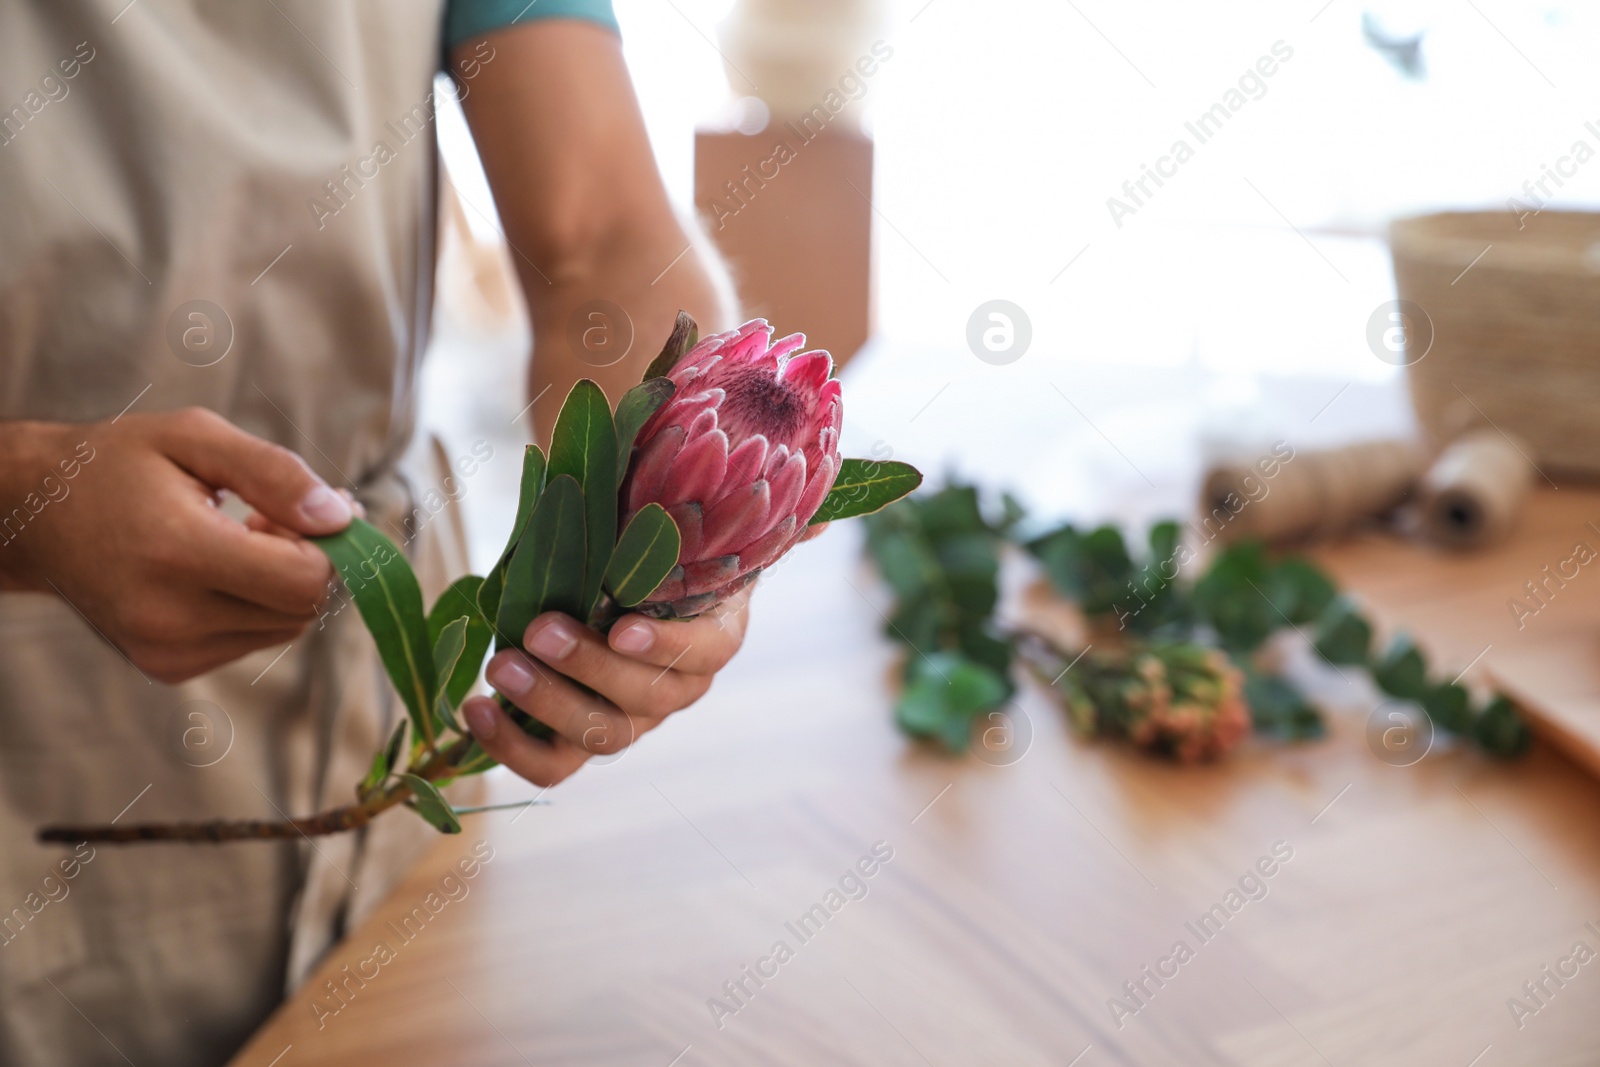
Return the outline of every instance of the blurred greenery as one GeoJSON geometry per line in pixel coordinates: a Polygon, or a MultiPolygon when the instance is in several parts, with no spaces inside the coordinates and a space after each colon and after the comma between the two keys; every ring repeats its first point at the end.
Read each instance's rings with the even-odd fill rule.
{"type": "Polygon", "coordinates": [[[936,740],[955,753],[967,748],[973,720],[1007,701],[1013,693],[1011,640],[996,630],[993,617],[999,596],[1000,551],[1007,531],[1021,513],[1008,497],[995,518],[985,517],[976,486],[953,484],[939,491],[910,497],[867,518],[868,549],[897,599],[884,631],[907,647],[903,688],[896,706],[896,720],[907,733],[936,740]]]}
{"type": "MultiPolygon", "coordinates": [[[[995,624],[1002,546],[1013,538],[1038,561],[1057,592],[1077,605],[1102,632],[1113,631],[1133,650],[1190,646],[1220,648],[1240,669],[1255,731],[1278,740],[1306,740],[1324,734],[1322,714],[1291,679],[1264,668],[1259,651],[1276,634],[1293,627],[1329,665],[1364,669],[1382,693],[1419,705],[1439,728],[1505,757],[1525,750],[1531,736],[1509,699],[1495,693],[1479,707],[1466,687],[1431,677],[1426,657],[1408,634],[1397,634],[1380,653],[1373,648],[1374,628],[1353,599],[1340,594],[1334,581],[1305,556],[1271,553],[1261,544],[1248,542],[1222,547],[1192,579],[1185,571],[1198,560],[1182,543],[1179,523],[1155,523],[1135,549],[1115,525],[1083,530],[1069,523],[1025,539],[1015,537],[1024,511],[1009,495],[987,510],[979,487],[954,481],[939,490],[910,497],[868,518],[868,550],[896,597],[885,633],[907,647],[903,687],[895,712],[902,729],[958,752],[966,747],[974,719],[1010,700],[1017,638],[995,624]]],[[[1086,706],[1068,708],[1077,721],[1110,721],[1086,706]]],[[[1126,657],[1098,664],[1100,671],[1129,670],[1126,657]]]]}

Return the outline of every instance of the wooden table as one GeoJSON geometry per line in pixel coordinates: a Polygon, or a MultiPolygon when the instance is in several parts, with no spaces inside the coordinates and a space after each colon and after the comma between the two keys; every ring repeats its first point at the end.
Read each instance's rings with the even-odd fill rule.
{"type": "MultiPolygon", "coordinates": [[[[1588,962],[1560,988],[1544,977],[1581,941],[1600,951],[1600,784],[1543,744],[1512,765],[1441,747],[1409,768],[1380,762],[1364,740],[1372,694],[1325,675],[1332,736],[1304,747],[1250,746],[1222,766],[1181,768],[1072,738],[1038,690],[1023,691],[1014,745],[956,761],[907,743],[889,722],[891,647],[877,635],[876,580],[856,559],[857,535],[841,531],[801,550],[764,584],[747,649],[706,700],[609,765],[591,768],[551,794],[552,806],[470,817],[465,835],[448,839],[238,1055],[237,1067],[606,1065],[1181,1064],[1591,1064],[1600,1061],[1593,1020],[1600,1009],[1600,963],[1588,962]],[[475,845],[494,857],[407,942],[395,930],[475,845]],[[1193,926],[1276,849],[1280,859],[1209,940],[1193,926]],[[372,954],[382,940],[394,957],[320,1019],[313,1000],[372,954]],[[1507,1003],[1541,978],[1553,995],[1517,1023],[1507,1003]],[[861,899],[827,896],[875,848],[893,856],[845,887],[861,899]],[[1169,956],[1180,939],[1192,951],[1181,965],[1169,956]],[[1122,986],[1143,980],[1138,1002],[1122,986]],[[1168,972],[1158,987],[1144,967],[1168,972]]],[[[532,788],[505,780],[504,797],[528,796],[532,788]]]]}

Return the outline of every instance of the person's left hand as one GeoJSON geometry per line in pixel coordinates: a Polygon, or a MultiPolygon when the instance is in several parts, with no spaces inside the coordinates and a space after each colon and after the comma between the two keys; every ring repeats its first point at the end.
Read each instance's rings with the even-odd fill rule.
{"type": "Polygon", "coordinates": [[[549,741],[530,737],[490,697],[473,697],[463,702],[462,713],[471,732],[487,754],[533,784],[549,787],[571,775],[592,755],[619,752],[672,713],[692,705],[709,689],[715,674],[727,664],[742,643],[748,620],[748,588],[704,615],[690,620],[656,620],[633,614],[617,622],[608,635],[602,635],[564,615],[550,612],[535,619],[523,637],[528,654],[506,649],[491,658],[487,670],[488,683],[518,707],[556,732],[549,741]]]}

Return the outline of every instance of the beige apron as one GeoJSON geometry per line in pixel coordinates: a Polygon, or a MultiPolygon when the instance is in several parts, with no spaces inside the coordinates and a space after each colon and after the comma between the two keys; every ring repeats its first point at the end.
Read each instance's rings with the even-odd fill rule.
{"type": "MultiPolygon", "coordinates": [[[[355,488],[378,525],[402,543],[414,495],[436,483],[400,474],[414,425],[414,380],[431,306],[436,160],[430,96],[439,59],[440,0],[3,0],[0,24],[0,418],[87,421],[200,404],[300,453],[330,484],[355,488]]],[[[33,844],[34,829],[50,821],[134,821],[303,814],[345,801],[399,710],[353,607],[282,650],[268,649],[180,687],[148,682],[61,600],[36,594],[0,595],[0,1065],[220,1064],[349,923],[372,905],[435,834],[407,812],[392,813],[366,832],[297,843],[81,849],[69,879],[59,864],[72,851],[33,844]]],[[[408,545],[431,598],[448,574],[463,572],[458,518],[439,514],[408,545]]]]}

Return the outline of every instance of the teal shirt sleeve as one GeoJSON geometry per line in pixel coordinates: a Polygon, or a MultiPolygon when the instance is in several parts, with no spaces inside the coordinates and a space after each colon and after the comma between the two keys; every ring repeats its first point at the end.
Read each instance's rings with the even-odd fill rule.
{"type": "Polygon", "coordinates": [[[538,20],[560,18],[585,20],[602,26],[616,33],[618,27],[611,0],[489,0],[449,0],[445,17],[444,43],[447,50],[471,38],[513,25],[538,20]]]}

